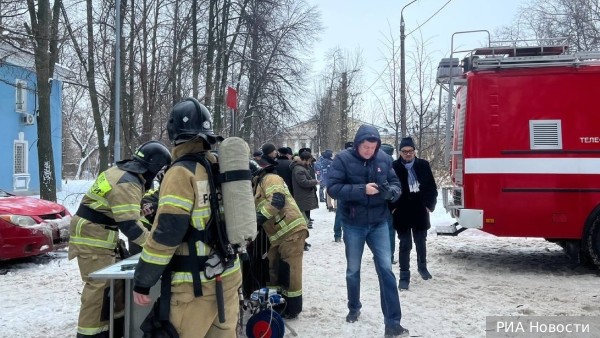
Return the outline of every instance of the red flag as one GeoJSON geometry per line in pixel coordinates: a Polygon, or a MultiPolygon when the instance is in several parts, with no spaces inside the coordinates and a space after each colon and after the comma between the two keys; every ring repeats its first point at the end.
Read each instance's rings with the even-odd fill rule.
{"type": "Polygon", "coordinates": [[[226,103],[227,107],[228,107],[234,110],[237,110],[237,92],[234,88],[230,87],[228,87],[227,90],[227,94],[226,103]]]}

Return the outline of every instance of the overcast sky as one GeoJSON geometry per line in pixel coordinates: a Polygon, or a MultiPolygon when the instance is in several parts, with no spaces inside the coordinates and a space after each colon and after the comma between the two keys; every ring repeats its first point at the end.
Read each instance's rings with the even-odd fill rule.
{"type": "MultiPolygon", "coordinates": [[[[327,51],[337,46],[344,50],[352,51],[360,49],[365,63],[363,76],[365,86],[370,86],[384,67],[381,60],[385,54],[385,37],[390,35],[390,29],[399,40],[400,11],[411,0],[306,0],[311,4],[318,6],[324,27],[320,41],[316,43],[313,54],[316,61],[314,72],[320,73],[323,67],[323,58],[327,51]]],[[[407,34],[413,31],[412,35],[422,33],[424,40],[429,40],[428,50],[437,65],[437,60],[450,54],[451,37],[454,32],[485,29],[493,33],[494,29],[511,23],[521,5],[525,4],[527,0],[504,0],[500,1],[484,0],[425,0],[418,0],[404,8],[405,30],[407,34]]],[[[464,49],[478,47],[488,40],[483,33],[456,36],[454,43],[456,51],[458,46],[464,49]]],[[[409,34],[406,39],[406,50],[409,54],[413,40],[409,34]]]]}

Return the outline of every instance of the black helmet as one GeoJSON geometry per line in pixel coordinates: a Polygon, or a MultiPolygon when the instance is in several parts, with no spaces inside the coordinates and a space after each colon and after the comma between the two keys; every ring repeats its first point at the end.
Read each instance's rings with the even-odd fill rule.
{"type": "Polygon", "coordinates": [[[148,141],[137,148],[133,155],[133,159],[138,162],[144,167],[151,173],[155,175],[160,172],[162,168],[171,164],[172,160],[171,155],[169,151],[166,146],[162,143],[157,141],[148,141]]]}
{"type": "Polygon", "coordinates": [[[223,141],[222,137],[217,135],[213,132],[210,112],[205,106],[201,104],[195,99],[190,97],[176,104],[171,111],[167,126],[168,134],[169,138],[175,145],[200,137],[210,144],[214,144],[218,141],[223,141]]]}

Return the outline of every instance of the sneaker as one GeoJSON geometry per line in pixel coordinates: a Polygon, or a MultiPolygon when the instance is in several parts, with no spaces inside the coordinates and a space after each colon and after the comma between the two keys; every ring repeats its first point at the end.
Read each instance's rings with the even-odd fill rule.
{"type": "Polygon", "coordinates": [[[349,323],[353,323],[357,321],[359,316],[360,316],[361,312],[359,311],[353,311],[351,309],[346,317],[346,321],[349,323]]]}
{"type": "Polygon", "coordinates": [[[313,229],[313,227],[312,223],[308,223],[307,226],[308,229],[313,229]]]}
{"type": "Polygon", "coordinates": [[[341,243],[342,242],[341,238],[337,237],[333,240],[337,243],[341,243]]]}
{"type": "Polygon", "coordinates": [[[304,246],[304,251],[309,251],[310,245],[307,243],[305,243],[304,246]]]}
{"type": "Polygon", "coordinates": [[[408,330],[404,328],[400,325],[396,326],[387,326],[386,324],[385,329],[385,333],[384,337],[408,337],[409,335],[409,330],[408,330]]]}

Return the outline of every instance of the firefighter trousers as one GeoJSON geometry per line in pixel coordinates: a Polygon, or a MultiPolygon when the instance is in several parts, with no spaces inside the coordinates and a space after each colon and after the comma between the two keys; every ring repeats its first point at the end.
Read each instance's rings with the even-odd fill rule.
{"type": "Polygon", "coordinates": [[[202,296],[198,297],[194,297],[193,287],[191,283],[187,283],[172,287],[171,291],[170,310],[170,321],[176,329],[180,338],[195,338],[199,337],[216,338],[236,338],[236,330],[240,308],[238,290],[241,285],[242,277],[241,272],[239,269],[222,278],[224,298],[225,322],[220,324],[216,298],[216,287],[214,282],[202,283],[202,296]]]}
{"type": "MultiPolygon", "coordinates": [[[[77,258],[81,279],[85,284],[81,296],[81,304],[78,321],[77,333],[77,337],[100,337],[104,333],[109,331],[110,301],[109,293],[110,291],[110,280],[98,279],[89,279],[91,273],[115,263],[116,259],[114,255],[110,254],[79,254],[77,258]]],[[[114,296],[115,302],[114,309],[115,317],[122,317],[124,305],[123,281],[114,281],[115,291],[114,296]]]]}
{"type": "Polygon", "coordinates": [[[283,239],[280,243],[271,246],[268,253],[270,277],[270,285],[281,287],[283,295],[287,302],[285,312],[290,315],[298,315],[302,310],[302,266],[305,240],[308,236],[308,230],[303,230],[292,234],[283,239]]]}

